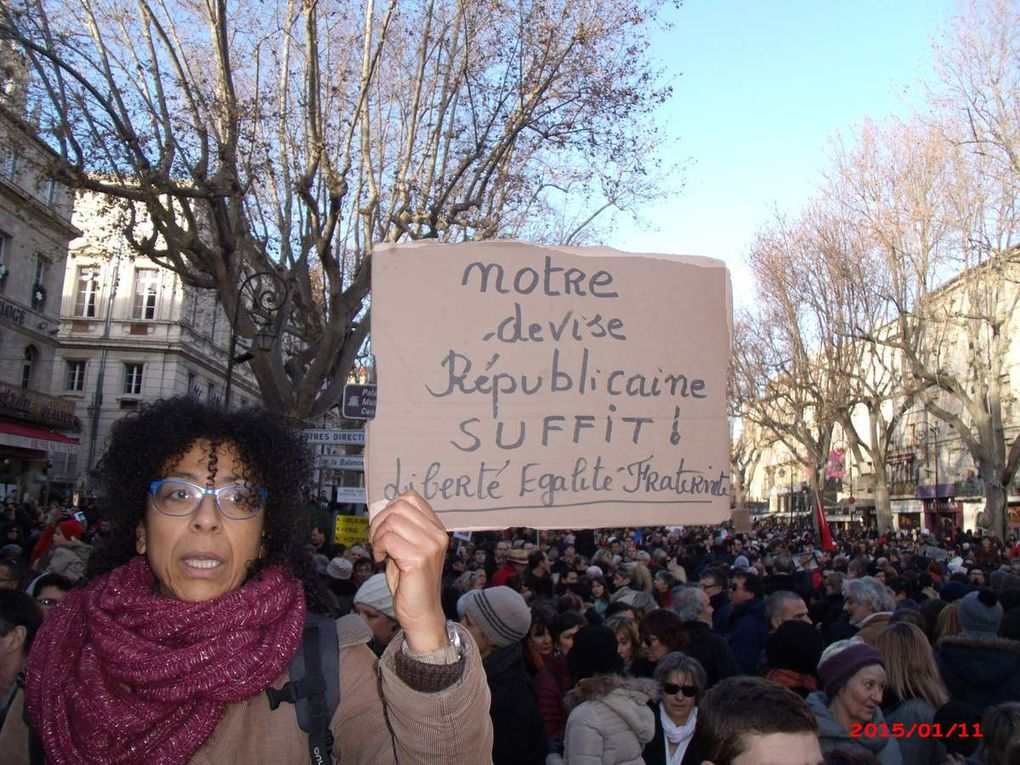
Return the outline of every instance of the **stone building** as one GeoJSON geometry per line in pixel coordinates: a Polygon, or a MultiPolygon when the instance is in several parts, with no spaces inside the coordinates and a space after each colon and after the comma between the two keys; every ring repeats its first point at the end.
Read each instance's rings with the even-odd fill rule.
{"type": "MultiPolygon", "coordinates": [[[[72,403],[82,427],[80,452],[55,468],[53,480],[66,487],[88,488],[88,475],[102,454],[111,423],[146,401],[188,394],[214,403],[223,401],[231,328],[212,291],[186,287],[175,273],[131,252],[122,232],[124,210],[119,204],[98,194],[78,193],[75,203],[74,220],[84,233],[69,249],[59,306],[59,354],[52,373],[52,391],[72,403]]],[[[243,361],[233,366],[231,406],[243,406],[259,401],[258,387],[243,361]]],[[[237,352],[242,355],[245,349],[239,342],[237,352]]]]}
{"type": "Polygon", "coordinates": [[[53,465],[74,459],[79,449],[77,421],[73,404],[50,394],[50,383],[57,357],[60,297],[69,242],[81,233],[72,223],[72,193],[52,175],[56,157],[5,98],[0,98],[0,497],[27,497],[44,500],[50,489],[53,465]]]}

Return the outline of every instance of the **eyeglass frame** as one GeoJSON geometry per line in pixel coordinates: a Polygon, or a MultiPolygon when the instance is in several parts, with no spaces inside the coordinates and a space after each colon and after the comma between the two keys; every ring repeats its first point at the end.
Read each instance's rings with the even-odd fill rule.
{"type": "Polygon", "coordinates": [[[148,493],[152,499],[152,505],[155,510],[168,517],[189,517],[195,514],[200,507],[206,496],[212,495],[215,508],[220,515],[227,519],[242,521],[249,520],[261,514],[268,499],[268,490],[263,487],[248,487],[243,484],[235,483],[216,488],[205,487],[177,478],[156,479],[149,484],[148,493]],[[156,492],[159,487],[168,482],[182,484],[199,490],[201,494],[199,501],[190,512],[181,514],[169,513],[159,507],[156,501],[156,492]],[[246,517],[236,517],[224,512],[220,504],[220,492],[238,487],[251,488],[259,497],[261,501],[257,511],[246,517]]]}

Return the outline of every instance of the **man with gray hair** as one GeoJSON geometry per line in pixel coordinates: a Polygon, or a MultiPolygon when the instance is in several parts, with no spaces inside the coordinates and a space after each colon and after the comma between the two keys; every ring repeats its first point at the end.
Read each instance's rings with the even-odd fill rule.
{"type": "Polygon", "coordinates": [[[791,591],[779,590],[768,596],[765,603],[766,615],[770,632],[776,631],[783,622],[790,621],[803,621],[812,624],[805,601],[799,595],[791,591]]]}
{"type": "Polygon", "coordinates": [[[846,599],[844,609],[849,615],[850,624],[858,629],[857,636],[870,645],[874,645],[875,638],[888,626],[895,606],[894,596],[883,583],[873,577],[865,576],[846,580],[843,587],[843,593],[846,599]]]}
{"type": "Polygon", "coordinates": [[[713,631],[713,609],[709,597],[704,590],[696,586],[680,586],[673,590],[674,605],[673,609],[681,619],[683,627],[689,637],[688,654],[700,662],[707,675],[706,688],[711,687],[720,680],[738,674],[739,669],[730,645],[724,638],[713,631]]]}

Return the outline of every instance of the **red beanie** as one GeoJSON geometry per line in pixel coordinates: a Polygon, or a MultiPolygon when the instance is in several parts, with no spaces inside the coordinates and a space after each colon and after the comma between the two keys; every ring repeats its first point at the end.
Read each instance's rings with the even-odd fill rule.
{"type": "Polygon", "coordinates": [[[86,528],[79,522],[73,519],[69,519],[60,523],[57,527],[66,539],[76,539],[81,537],[86,528]]]}

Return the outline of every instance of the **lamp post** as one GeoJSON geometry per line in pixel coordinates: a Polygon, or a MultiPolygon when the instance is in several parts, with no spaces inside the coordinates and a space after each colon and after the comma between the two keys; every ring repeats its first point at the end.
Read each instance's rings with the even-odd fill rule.
{"type": "Polygon", "coordinates": [[[271,271],[259,271],[251,274],[243,280],[238,288],[231,325],[224,397],[224,407],[229,410],[232,390],[233,376],[235,364],[248,361],[255,356],[249,351],[236,355],[238,338],[237,325],[243,297],[247,290],[250,294],[250,318],[256,329],[253,338],[253,346],[264,354],[271,350],[277,339],[278,332],[279,314],[286,302],[289,294],[289,286],[279,274],[271,271]]]}
{"type": "Polygon", "coordinates": [[[934,473],[934,490],[933,495],[936,518],[940,509],[939,490],[938,453],[938,440],[939,430],[938,425],[932,425],[928,427],[928,432],[931,436],[934,473]]]}

